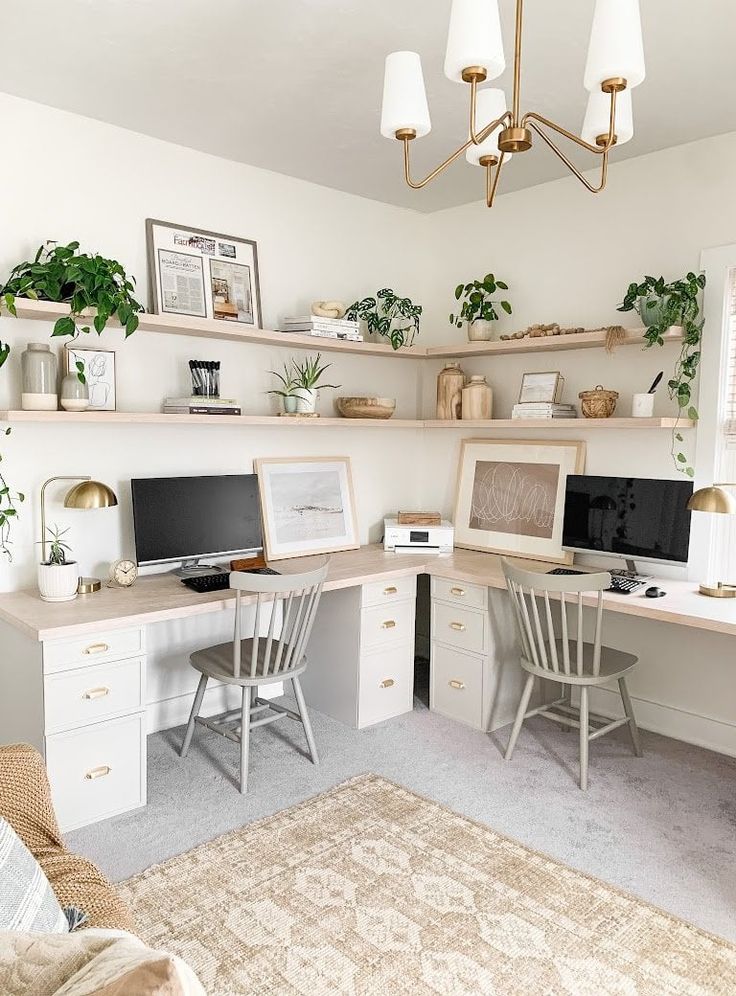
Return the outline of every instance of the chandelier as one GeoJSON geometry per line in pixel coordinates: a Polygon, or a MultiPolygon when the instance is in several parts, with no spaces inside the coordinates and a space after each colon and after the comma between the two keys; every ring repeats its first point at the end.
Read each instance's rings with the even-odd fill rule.
{"type": "Polygon", "coordinates": [[[486,169],[486,206],[492,207],[502,168],[514,154],[529,151],[536,134],[593,194],[602,191],[606,186],[609,152],[614,145],[622,145],[633,137],[631,90],[643,81],[645,74],[639,0],[596,0],[584,79],[589,98],[580,136],[533,111],[520,112],[523,0],[516,0],[512,109],[508,110],[503,89],[482,88],[478,85],[496,78],[506,69],[497,0],[452,0],[444,73],[450,80],[466,84],[470,87],[468,140],[421,180],[412,180],[410,162],[410,142],[429,133],[431,126],[420,57],[413,51],[394,52],[386,57],[381,125],[382,136],[403,142],[405,182],[415,190],[426,185],[464,154],[468,162],[486,169]],[[600,173],[597,183],[591,183],[552,138],[551,132],[599,157],[600,173]]]}

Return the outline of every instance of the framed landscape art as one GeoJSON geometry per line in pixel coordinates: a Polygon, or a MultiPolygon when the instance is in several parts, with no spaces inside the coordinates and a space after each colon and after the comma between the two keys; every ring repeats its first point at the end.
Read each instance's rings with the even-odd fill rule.
{"type": "Polygon", "coordinates": [[[293,458],[264,458],[255,461],[260,493],[265,553],[267,560],[328,553],[359,548],[359,542],[350,461],[350,457],[297,457],[293,458]]]}
{"type": "Polygon", "coordinates": [[[538,441],[467,439],[461,445],[455,508],[455,546],[563,564],[571,564],[573,555],[561,549],[566,479],[568,475],[583,473],[585,457],[585,443],[581,441],[538,441]]]}

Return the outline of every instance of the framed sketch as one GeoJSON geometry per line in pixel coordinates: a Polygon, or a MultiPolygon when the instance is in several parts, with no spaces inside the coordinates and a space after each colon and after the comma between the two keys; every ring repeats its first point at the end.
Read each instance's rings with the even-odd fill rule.
{"type": "Polygon", "coordinates": [[[538,441],[467,439],[462,443],[459,465],[455,510],[455,546],[563,564],[572,564],[572,554],[562,550],[562,534],[566,480],[568,475],[583,473],[585,457],[585,443],[580,441],[538,441]]]}
{"type": "Polygon", "coordinates": [[[115,367],[116,355],[114,351],[68,345],[64,348],[65,360],[65,373],[81,371],[85,377],[89,392],[90,403],[89,410],[108,411],[116,411],[116,374],[115,367]]]}
{"type": "Polygon", "coordinates": [[[262,323],[256,241],[214,233],[147,218],[146,227],[152,312],[224,320],[260,328],[262,323]]]}
{"type": "Polygon", "coordinates": [[[551,372],[526,373],[522,375],[522,380],[519,398],[519,403],[558,403],[561,399],[564,386],[564,380],[559,371],[551,372]]]}
{"type": "Polygon", "coordinates": [[[357,549],[359,544],[350,461],[349,457],[265,458],[255,461],[260,493],[265,552],[268,560],[357,549]]]}

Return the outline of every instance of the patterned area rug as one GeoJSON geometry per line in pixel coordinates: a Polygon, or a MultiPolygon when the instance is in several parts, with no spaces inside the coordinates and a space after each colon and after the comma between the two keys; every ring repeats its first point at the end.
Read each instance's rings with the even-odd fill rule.
{"type": "Polygon", "coordinates": [[[418,996],[425,993],[446,996],[714,996],[736,993],[736,947],[374,775],[364,775],[293,808],[210,842],[134,877],[120,887],[124,898],[131,903],[146,942],[181,955],[195,969],[210,996],[245,994],[418,996]]]}

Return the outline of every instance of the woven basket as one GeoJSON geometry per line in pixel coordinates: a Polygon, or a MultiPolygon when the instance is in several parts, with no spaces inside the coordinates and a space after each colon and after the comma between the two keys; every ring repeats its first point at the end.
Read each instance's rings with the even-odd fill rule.
{"type": "Polygon", "coordinates": [[[587,418],[608,418],[612,416],[615,410],[619,392],[605,389],[600,384],[593,390],[580,392],[581,408],[583,416],[587,418]]]}

